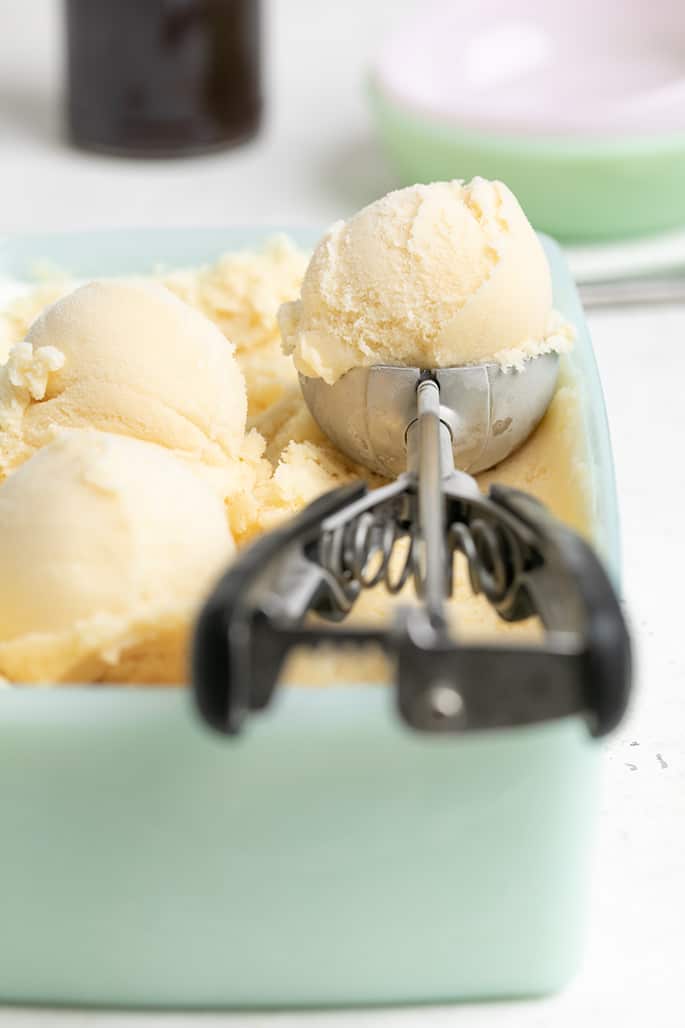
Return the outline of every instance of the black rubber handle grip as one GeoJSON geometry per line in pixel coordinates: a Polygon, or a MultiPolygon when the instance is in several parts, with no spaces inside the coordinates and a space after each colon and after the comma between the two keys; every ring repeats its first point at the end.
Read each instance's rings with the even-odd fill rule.
{"type": "Polygon", "coordinates": [[[577,632],[583,643],[583,666],[581,672],[587,707],[595,716],[594,735],[605,735],[617,725],[626,711],[631,687],[632,661],[630,637],[616,593],[596,552],[582,537],[559,521],[540,503],[528,494],[504,486],[493,486],[489,494],[493,501],[509,510],[534,533],[541,563],[521,578],[521,588],[527,592],[527,599],[548,629],[577,632]]]}
{"type": "Polygon", "coordinates": [[[265,534],[246,549],[228,569],[218,582],[200,612],[193,636],[191,654],[191,672],[195,701],[204,720],[218,731],[231,733],[239,730],[244,712],[251,706],[247,678],[242,676],[232,660],[231,633],[241,631],[241,613],[251,585],[265,572],[274,559],[282,557],[288,548],[296,544],[305,545],[309,538],[318,534],[322,520],[365,494],[367,487],[362,483],[353,483],[322,495],[281,527],[265,534]]]}

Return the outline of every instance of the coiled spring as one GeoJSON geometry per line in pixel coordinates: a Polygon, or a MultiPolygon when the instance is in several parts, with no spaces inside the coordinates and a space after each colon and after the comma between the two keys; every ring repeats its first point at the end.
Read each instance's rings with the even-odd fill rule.
{"type": "Polygon", "coordinates": [[[353,582],[366,589],[372,588],[382,582],[389,593],[395,594],[400,592],[415,569],[416,536],[413,528],[403,523],[394,510],[387,512],[381,510],[372,512],[368,511],[322,535],[319,547],[319,560],[322,566],[331,573],[344,588],[353,582]]]}
{"type": "MultiPolygon", "coordinates": [[[[368,590],[382,583],[390,594],[398,594],[413,575],[418,595],[422,593],[420,546],[415,519],[401,516],[395,505],[366,512],[322,534],[318,551],[319,562],[345,589],[352,585],[368,590]]],[[[493,604],[502,604],[525,566],[520,543],[505,525],[482,517],[475,517],[467,521],[454,521],[449,526],[446,538],[447,560],[446,591],[451,594],[453,586],[452,571],[454,553],[462,553],[466,559],[471,587],[475,594],[481,593],[493,604]]]]}
{"type": "Polygon", "coordinates": [[[456,552],[463,553],[467,562],[471,587],[475,594],[481,593],[494,605],[503,603],[524,568],[524,558],[519,543],[510,531],[502,524],[495,524],[483,518],[475,518],[468,523],[458,522],[451,524],[448,535],[449,551],[452,556],[456,552]]]}

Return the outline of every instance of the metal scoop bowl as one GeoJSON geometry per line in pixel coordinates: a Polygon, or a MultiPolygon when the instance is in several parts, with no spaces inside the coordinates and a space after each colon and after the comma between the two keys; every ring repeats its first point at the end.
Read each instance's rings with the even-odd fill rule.
{"type": "Polygon", "coordinates": [[[455,467],[472,475],[494,466],[506,458],[526,440],[544,415],[555,391],[559,364],[558,354],[551,353],[528,359],[521,369],[503,369],[499,364],[489,363],[424,371],[414,368],[387,365],[352,369],[331,386],[322,380],[300,376],[302,394],[315,420],[329,439],[350,458],[377,473],[389,478],[398,477],[407,467],[406,437],[408,428],[417,417],[417,387],[424,378],[437,382],[440,398],[441,418],[450,432],[455,467]]]}

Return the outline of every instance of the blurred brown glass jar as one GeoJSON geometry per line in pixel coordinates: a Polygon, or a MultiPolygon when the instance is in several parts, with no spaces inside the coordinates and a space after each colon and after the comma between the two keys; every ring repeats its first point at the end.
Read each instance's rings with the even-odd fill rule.
{"type": "Polygon", "coordinates": [[[77,146],[130,156],[173,156],[220,149],[250,138],[258,130],[261,113],[259,0],[66,0],[67,62],[67,126],[70,137],[77,146]]]}

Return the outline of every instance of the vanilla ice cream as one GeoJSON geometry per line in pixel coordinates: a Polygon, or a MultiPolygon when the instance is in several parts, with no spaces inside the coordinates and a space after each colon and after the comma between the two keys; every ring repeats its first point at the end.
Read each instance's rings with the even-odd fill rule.
{"type": "Polygon", "coordinates": [[[234,546],[222,503],[212,489],[172,455],[156,445],[92,430],[76,430],[65,433],[34,455],[0,485],[0,675],[17,682],[119,680],[181,682],[186,678],[186,645],[190,622],[207,589],[233,553],[234,546]]]}
{"type": "Polygon", "coordinates": [[[246,395],[244,380],[228,343],[215,325],[163,287],[151,282],[114,280],[88,283],[48,307],[32,325],[26,338],[11,351],[6,365],[0,371],[0,478],[53,438],[57,429],[89,426],[151,442],[206,465],[219,466],[238,459],[245,439],[246,395]]]}
{"type": "Polygon", "coordinates": [[[501,183],[477,178],[468,184],[458,181],[418,185],[393,192],[361,210],[348,221],[335,223],[317,246],[304,277],[300,299],[282,305],[279,316],[284,348],[302,374],[332,383],[353,367],[380,364],[445,367],[492,360],[506,366],[520,366],[527,357],[570,348],[573,332],[552,309],[551,276],[543,248],[512,193],[501,183]]]}
{"type": "Polygon", "coordinates": [[[198,269],[175,271],[164,275],[162,281],[182,299],[200,310],[217,325],[235,349],[236,359],[246,379],[249,415],[258,415],[279,399],[286,387],[297,382],[297,376],[291,359],[282,352],[277,313],[280,305],[298,294],[307,263],[307,255],[284,236],[274,236],[258,251],[226,253],[214,264],[198,269]]]}
{"type": "MultiPolygon", "coordinates": [[[[299,293],[307,256],[280,241],[254,254],[228,254],[213,266],[171,274],[164,280],[194,311],[156,285],[117,281],[96,283],[49,307],[29,332],[28,325],[66,284],[43,285],[0,312],[0,343],[17,344],[0,373],[0,476],[9,475],[0,487],[0,677],[22,681],[178,682],[187,680],[185,661],[188,625],[209,582],[237,546],[295,514],[322,492],[358,477],[375,486],[380,480],[352,464],[323,436],[304,403],[289,356],[274,357],[277,342],[276,306],[299,293]],[[244,392],[235,361],[245,370],[255,432],[244,435],[244,392]],[[240,491],[230,495],[215,488],[214,475],[240,477],[240,491]],[[91,423],[114,434],[82,430],[91,423]]],[[[484,358],[478,340],[506,363],[515,354],[568,347],[571,333],[564,325],[556,332],[546,260],[511,194],[497,183],[443,184],[392,194],[331,234],[311,263],[299,300],[284,307],[282,323],[298,325],[313,362],[322,352],[329,377],[343,373],[335,355],[360,363],[360,330],[371,331],[383,360],[435,363],[439,339],[451,341],[446,363],[484,358]],[[407,206],[403,234],[388,212],[386,229],[373,235],[374,209],[407,206]],[[304,330],[319,286],[318,308],[328,350],[314,347],[317,337],[304,330]],[[387,287],[394,291],[388,321],[405,352],[386,351],[383,305],[387,287]],[[386,250],[385,267],[366,276],[363,255],[386,250]],[[362,256],[355,272],[348,230],[357,222],[362,256]],[[472,255],[459,257],[455,224],[472,255]]],[[[578,386],[562,363],[561,382],[546,417],[520,450],[477,480],[483,489],[494,479],[530,491],[568,524],[587,534],[592,526],[592,496],[578,386]]],[[[336,650],[300,653],[287,663],[287,680],[303,684],[380,680],[388,670],[381,656],[336,650]]],[[[482,597],[473,597],[462,565],[448,612],[463,638],[504,633],[521,641],[539,630],[534,623],[503,623],[482,597]]],[[[397,598],[378,588],[362,594],[351,619],[376,624],[392,619],[394,604],[415,601],[411,585],[397,598]]],[[[368,364],[378,360],[372,348],[361,355],[368,364]]]]}

